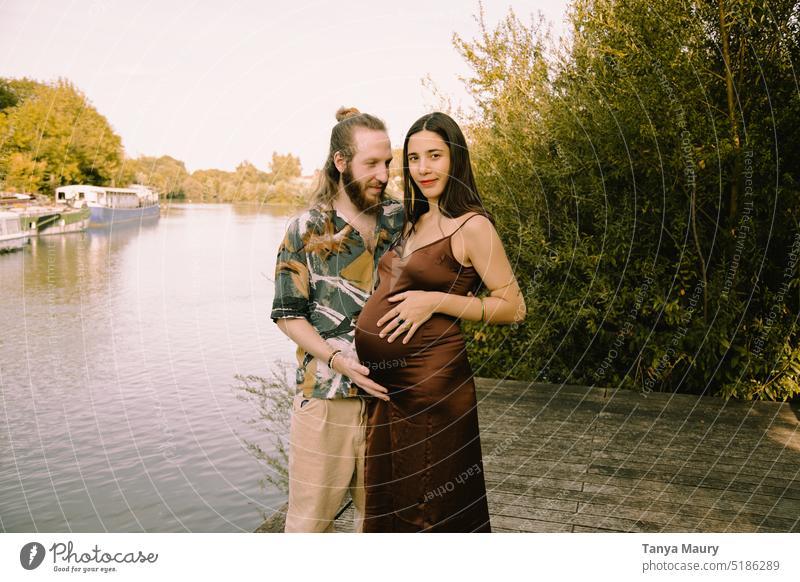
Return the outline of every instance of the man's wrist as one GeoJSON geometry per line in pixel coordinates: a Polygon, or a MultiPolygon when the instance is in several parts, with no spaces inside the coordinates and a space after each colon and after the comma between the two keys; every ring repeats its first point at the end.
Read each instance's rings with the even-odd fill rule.
{"type": "Polygon", "coordinates": [[[329,355],[327,360],[327,364],[329,368],[333,369],[333,364],[336,358],[342,353],[342,349],[334,349],[329,355]]]}

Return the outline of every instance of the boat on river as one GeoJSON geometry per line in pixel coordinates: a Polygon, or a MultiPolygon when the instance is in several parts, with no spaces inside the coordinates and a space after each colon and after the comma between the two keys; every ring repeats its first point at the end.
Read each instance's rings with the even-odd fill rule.
{"type": "Polygon", "coordinates": [[[23,224],[18,213],[9,211],[0,211],[0,253],[7,252],[22,248],[25,244],[29,242],[31,236],[36,236],[36,229],[23,229],[23,224]]]}
{"type": "Polygon", "coordinates": [[[159,198],[157,193],[142,185],[135,184],[127,188],[117,188],[86,185],[74,185],[64,186],[56,189],[56,203],[69,204],[77,208],[84,207],[88,208],[90,213],[90,226],[99,226],[158,218],[160,214],[159,198]]]}
{"type": "Polygon", "coordinates": [[[67,203],[53,204],[48,197],[39,195],[2,192],[0,196],[0,213],[2,213],[2,246],[6,249],[20,248],[28,241],[31,236],[36,236],[71,233],[85,230],[89,226],[90,211],[89,207],[76,207],[67,203]]]}
{"type": "Polygon", "coordinates": [[[90,219],[90,209],[86,207],[75,208],[68,205],[48,205],[30,205],[13,211],[19,216],[21,228],[39,236],[61,234],[84,231],[88,227],[90,219]]]}

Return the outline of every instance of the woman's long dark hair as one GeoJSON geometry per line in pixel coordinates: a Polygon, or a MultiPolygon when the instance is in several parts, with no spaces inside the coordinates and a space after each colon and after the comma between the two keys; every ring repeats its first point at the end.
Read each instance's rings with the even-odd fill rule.
{"type": "Polygon", "coordinates": [[[405,138],[403,150],[404,202],[405,211],[404,220],[404,233],[410,223],[412,231],[419,218],[429,210],[429,203],[410,175],[408,160],[408,144],[411,136],[421,131],[431,131],[439,135],[448,146],[450,155],[450,164],[448,181],[438,203],[441,213],[448,218],[454,218],[469,212],[476,212],[485,216],[494,222],[484,207],[476,186],[465,137],[458,125],[450,116],[440,112],[435,112],[422,116],[410,127],[405,138]]]}

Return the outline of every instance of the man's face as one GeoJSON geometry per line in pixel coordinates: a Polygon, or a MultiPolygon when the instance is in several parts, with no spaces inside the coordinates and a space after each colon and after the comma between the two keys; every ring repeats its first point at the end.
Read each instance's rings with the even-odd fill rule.
{"type": "Polygon", "coordinates": [[[392,156],[389,138],[385,132],[363,128],[355,128],[353,135],[355,154],[342,172],[342,179],[345,191],[352,202],[363,212],[370,214],[377,214],[380,208],[380,202],[388,182],[389,168],[392,156]]]}

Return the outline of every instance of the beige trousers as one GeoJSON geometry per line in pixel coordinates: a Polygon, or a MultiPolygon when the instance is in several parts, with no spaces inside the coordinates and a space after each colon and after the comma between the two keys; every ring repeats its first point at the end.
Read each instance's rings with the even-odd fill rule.
{"type": "Polygon", "coordinates": [[[285,526],[285,532],[334,532],[334,519],[349,490],[355,510],[355,532],[362,532],[365,500],[364,484],[365,429],[366,425],[366,401],[360,397],[355,397],[329,400],[312,398],[308,399],[299,394],[294,399],[292,405],[289,456],[289,500],[285,526]]]}

